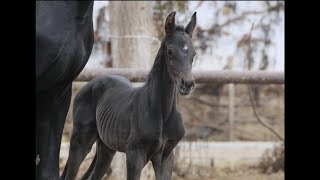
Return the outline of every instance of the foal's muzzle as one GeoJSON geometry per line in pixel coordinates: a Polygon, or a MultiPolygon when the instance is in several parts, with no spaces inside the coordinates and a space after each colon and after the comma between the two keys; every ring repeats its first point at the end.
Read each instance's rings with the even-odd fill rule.
{"type": "Polygon", "coordinates": [[[193,90],[194,86],[194,82],[193,78],[192,80],[187,80],[182,78],[181,81],[181,82],[178,88],[180,94],[183,95],[187,95],[193,90]]]}

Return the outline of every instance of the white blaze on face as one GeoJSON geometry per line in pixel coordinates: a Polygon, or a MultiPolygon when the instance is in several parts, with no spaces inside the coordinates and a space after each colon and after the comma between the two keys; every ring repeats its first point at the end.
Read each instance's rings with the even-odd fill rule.
{"type": "Polygon", "coordinates": [[[186,44],[185,44],[183,48],[183,50],[187,50],[188,48],[186,44]]]}

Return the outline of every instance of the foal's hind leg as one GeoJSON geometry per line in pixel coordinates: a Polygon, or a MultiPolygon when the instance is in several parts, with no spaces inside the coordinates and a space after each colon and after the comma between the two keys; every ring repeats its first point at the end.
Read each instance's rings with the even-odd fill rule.
{"type": "Polygon", "coordinates": [[[71,139],[70,144],[69,154],[67,162],[63,172],[60,179],[65,179],[71,180],[75,179],[78,172],[80,166],[82,162],[91,149],[93,144],[96,140],[98,134],[95,122],[95,111],[89,109],[93,109],[84,104],[86,103],[80,104],[75,101],[74,106],[74,121],[72,135],[71,139]]]}
{"type": "Polygon", "coordinates": [[[91,164],[88,170],[82,178],[82,180],[100,180],[105,174],[110,165],[112,160],[114,156],[116,151],[112,150],[105,145],[100,139],[97,140],[97,145],[96,154],[94,158],[94,160],[91,164]]]}
{"type": "Polygon", "coordinates": [[[67,162],[63,172],[61,176],[61,179],[68,180],[66,179],[71,180],[75,179],[78,172],[80,166],[82,162],[86,156],[90,151],[95,140],[96,134],[95,137],[90,136],[92,137],[89,139],[86,138],[87,134],[77,133],[72,136],[70,144],[69,154],[67,162]]]}

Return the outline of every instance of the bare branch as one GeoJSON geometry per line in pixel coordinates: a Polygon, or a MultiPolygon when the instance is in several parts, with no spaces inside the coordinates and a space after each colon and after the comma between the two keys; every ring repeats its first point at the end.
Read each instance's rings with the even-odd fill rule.
{"type": "Polygon", "coordinates": [[[227,106],[228,105],[223,105],[215,104],[208,102],[205,101],[200,99],[201,98],[191,97],[190,99],[194,100],[200,103],[211,107],[215,107],[215,108],[223,106],[227,106]]]}
{"type": "Polygon", "coordinates": [[[284,141],[284,138],[277,132],[268,124],[261,118],[257,111],[253,96],[250,88],[250,85],[246,86],[248,87],[248,91],[249,97],[253,110],[255,116],[260,124],[269,130],[275,135],[282,141],[284,141]]]}
{"type": "MultiPolygon", "coordinates": [[[[203,100],[199,98],[194,97],[190,97],[190,100],[193,100],[199,102],[201,104],[214,108],[226,108],[230,105],[226,104],[214,104],[203,100]]],[[[234,104],[235,108],[242,107],[251,107],[251,104],[248,104],[248,102],[250,103],[248,99],[245,99],[243,100],[239,103],[235,105],[234,104]]]]}
{"type": "Polygon", "coordinates": [[[202,5],[204,1],[202,0],[200,0],[197,5],[195,9],[197,9],[202,5]]]}
{"type": "Polygon", "coordinates": [[[271,11],[278,11],[284,8],[284,4],[282,2],[278,2],[276,5],[268,7],[268,11],[270,12],[271,11]]]}
{"type": "MultiPolygon", "coordinates": [[[[255,103],[254,98],[251,91],[251,86],[249,85],[247,85],[250,102],[252,106],[254,114],[260,124],[269,130],[275,135],[282,141],[284,141],[284,138],[277,132],[268,124],[264,121],[262,119],[259,115],[257,111],[255,103]]],[[[248,67],[249,71],[251,69],[252,61],[252,53],[251,40],[251,36],[254,25],[254,23],[253,23],[249,33],[248,36],[248,41],[246,41],[247,43],[248,48],[247,53],[248,67]]]]}
{"type": "Polygon", "coordinates": [[[194,124],[190,122],[185,122],[185,125],[195,127],[206,127],[211,129],[217,132],[221,132],[225,131],[221,128],[217,127],[217,125],[215,124],[213,124],[209,122],[201,122],[203,121],[199,122],[196,124],[194,124]]]}
{"type": "Polygon", "coordinates": [[[215,24],[210,28],[209,32],[210,34],[214,34],[221,31],[223,27],[227,26],[233,23],[235,23],[244,19],[249,15],[251,15],[262,14],[266,12],[264,11],[248,11],[241,14],[241,15],[231,19],[229,19],[223,23],[221,24],[215,24]]]}
{"type": "Polygon", "coordinates": [[[215,24],[210,28],[208,32],[211,34],[214,34],[221,31],[223,27],[224,27],[242,20],[246,18],[247,16],[254,15],[262,14],[273,11],[279,11],[279,9],[281,9],[285,6],[281,3],[276,4],[278,5],[272,6],[264,10],[260,11],[248,11],[244,12],[240,15],[234,18],[226,20],[224,23],[219,24],[215,24]]]}

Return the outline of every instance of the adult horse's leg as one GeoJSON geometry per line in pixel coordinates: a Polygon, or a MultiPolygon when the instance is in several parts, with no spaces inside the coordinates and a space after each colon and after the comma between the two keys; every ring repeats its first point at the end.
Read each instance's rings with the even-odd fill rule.
{"type": "Polygon", "coordinates": [[[71,84],[65,88],[57,94],[50,92],[46,92],[37,94],[37,103],[36,107],[37,117],[37,142],[36,153],[40,160],[37,165],[37,180],[52,179],[59,179],[59,155],[62,135],[63,129],[71,98],[71,84]]]}
{"type": "Polygon", "coordinates": [[[161,154],[157,156],[151,160],[152,162],[156,177],[156,180],[171,180],[173,167],[174,163],[174,156],[172,152],[169,157],[166,161],[162,162],[161,157],[162,156],[161,154]]]}
{"type": "Polygon", "coordinates": [[[100,180],[105,174],[109,167],[114,156],[116,151],[112,150],[105,145],[100,139],[97,140],[97,145],[96,154],[93,161],[90,166],[89,168],[82,178],[82,180],[100,180]]]}

